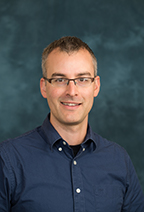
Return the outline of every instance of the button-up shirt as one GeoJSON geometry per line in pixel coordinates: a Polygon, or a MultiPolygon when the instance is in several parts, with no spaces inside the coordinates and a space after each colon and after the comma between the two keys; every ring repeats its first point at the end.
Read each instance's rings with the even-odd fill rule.
{"type": "Polygon", "coordinates": [[[61,137],[51,124],[48,117],[47,117],[42,126],[38,127],[32,131],[25,134],[17,138],[5,141],[0,144],[0,212],[85,212],[144,212],[144,197],[135,171],[131,161],[128,155],[124,149],[115,143],[111,142],[92,132],[92,131],[89,125],[87,133],[84,141],[81,145],[80,149],[76,156],[73,155],[73,151],[66,141],[61,138],[61,137]]]}

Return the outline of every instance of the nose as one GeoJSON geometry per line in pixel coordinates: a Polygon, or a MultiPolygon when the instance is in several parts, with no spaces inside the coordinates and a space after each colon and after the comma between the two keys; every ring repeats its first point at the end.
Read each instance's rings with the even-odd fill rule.
{"type": "Polygon", "coordinates": [[[76,96],[78,93],[77,87],[75,81],[74,80],[70,80],[66,88],[66,94],[70,96],[76,96]]]}

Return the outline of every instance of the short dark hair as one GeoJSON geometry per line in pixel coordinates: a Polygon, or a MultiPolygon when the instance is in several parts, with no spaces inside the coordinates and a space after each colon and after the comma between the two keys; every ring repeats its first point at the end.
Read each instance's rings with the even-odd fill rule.
{"type": "Polygon", "coordinates": [[[48,56],[54,49],[59,48],[60,51],[64,51],[68,53],[71,53],[75,51],[79,51],[81,49],[85,49],[91,54],[94,66],[94,72],[96,77],[97,73],[97,60],[93,52],[89,46],[84,42],[80,39],[76,37],[72,36],[66,36],[61,38],[57,40],[56,40],[48,45],[44,50],[42,54],[42,66],[43,76],[46,76],[46,73],[47,71],[45,66],[48,56]]]}

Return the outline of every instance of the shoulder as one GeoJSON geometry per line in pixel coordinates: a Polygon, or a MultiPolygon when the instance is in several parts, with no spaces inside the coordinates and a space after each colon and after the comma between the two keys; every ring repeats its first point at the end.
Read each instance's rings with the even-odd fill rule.
{"type": "Polygon", "coordinates": [[[130,158],[126,150],[121,146],[115,142],[109,140],[105,138],[104,138],[96,133],[94,133],[94,134],[96,141],[96,151],[94,151],[98,154],[102,154],[106,156],[104,157],[108,157],[112,159],[119,160],[127,162],[131,159],[130,158]]]}
{"type": "Polygon", "coordinates": [[[39,134],[39,128],[41,127],[38,127],[21,135],[17,137],[12,139],[8,139],[0,143],[0,154],[8,152],[14,151],[14,149],[17,149],[25,146],[30,145],[33,143],[33,144],[40,140],[41,136],[39,134]]]}
{"type": "Polygon", "coordinates": [[[38,156],[41,151],[47,151],[47,149],[49,149],[46,142],[45,141],[41,136],[39,132],[40,131],[39,128],[41,127],[38,127],[34,129],[33,130],[21,135],[22,136],[17,137],[13,139],[9,139],[0,143],[0,165],[1,169],[2,167],[7,170],[7,173],[11,173],[12,177],[14,171],[15,173],[19,166],[24,166],[27,164],[29,164],[32,159],[35,160],[38,156]]]}

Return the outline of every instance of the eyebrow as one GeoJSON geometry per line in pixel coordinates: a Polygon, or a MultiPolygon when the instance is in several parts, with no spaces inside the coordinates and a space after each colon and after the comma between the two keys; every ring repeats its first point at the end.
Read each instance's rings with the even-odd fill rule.
{"type": "Polygon", "coordinates": [[[65,75],[60,73],[54,73],[53,72],[52,77],[59,77],[57,76],[65,77],[65,75]]]}
{"type": "Polygon", "coordinates": [[[88,72],[83,72],[85,73],[80,73],[76,76],[81,76],[86,75],[90,76],[92,75],[88,72]]]}
{"type": "MultiPolygon", "coordinates": [[[[61,73],[54,73],[53,72],[52,77],[66,77],[66,75],[61,73]]],[[[82,72],[84,73],[79,73],[78,72],[77,77],[86,75],[90,76],[92,75],[88,72],[82,72]]]]}

